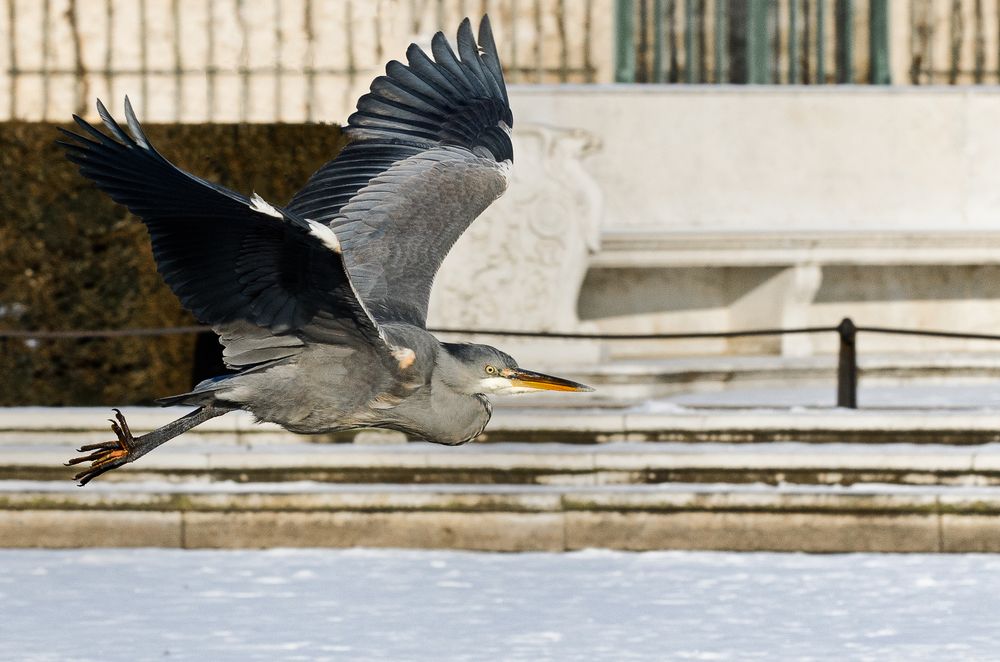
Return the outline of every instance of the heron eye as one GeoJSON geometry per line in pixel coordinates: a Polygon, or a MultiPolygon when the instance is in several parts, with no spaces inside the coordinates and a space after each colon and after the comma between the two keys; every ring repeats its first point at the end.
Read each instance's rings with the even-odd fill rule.
{"type": "Polygon", "coordinates": [[[497,368],[491,365],[487,365],[485,369],[487,374],[494,375],[498,373],[497,368]]]}

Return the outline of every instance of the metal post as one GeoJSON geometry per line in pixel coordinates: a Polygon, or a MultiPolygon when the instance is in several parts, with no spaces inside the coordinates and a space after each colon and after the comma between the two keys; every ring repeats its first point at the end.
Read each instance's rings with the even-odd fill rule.
{"type": "Polygon", "coordinates": [[[869,29],[870,35],[869,41],[870,51],[869,57],[870,65],[869,83],[876,85],[888,85],[891,81],[889,62],[889,14],[887,0],[871,0],[870,7],[869,29]]]}
{"type": "Polygon", "coordinates": [[[836,42],[835,46],[836,68],[836,82],[842,84],[849,84],[853,82],[853,54],[854,42],[853,19],[854,15],[853,0],[836,0],[835,7],[835,20],[836,42]]]}
{"type": "Polygon", "coordinates": [[[857,409],[857,396],[858,372],[856,350],[856,343],[857,329],[853,322],[850,318],[844,318],[837,327],[840,340],[839,350],[837,396],[837,407],[857,409]]]}
{"type": "Polygon", "coordinates": [[[616,0],[615,6],[616,48],[615,71],[615,81],[621,83],[635,83],[636,56],[635,45],[635,13],[634,0],[616,0]]]}

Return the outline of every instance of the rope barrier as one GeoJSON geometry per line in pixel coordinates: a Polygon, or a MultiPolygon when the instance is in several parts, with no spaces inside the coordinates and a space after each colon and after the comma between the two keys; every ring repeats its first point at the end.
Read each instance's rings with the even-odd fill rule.
{"type": "MultiPolygon", "coordinates": [[[[727,338],[839,332],[840,326],[818,326],[780,329],[775,328],[711,332],[631,334],[601,333],[582,333],[488,329],[432,328],[427,330],[436,333],[459,335],[482,335],[558,339],[604,340],[615,341],[669,340],[727,338]]],[[[208,326],[182,326],[175,327],[83,330],[0,330],[0,338],[45,340],[68,339],[91,339],[133,337],[150,337],[207,333],[212,333],[212,328],[208,326]]],[[[855,326],[857,332],[975,340],[1000,340],[1000,335],[929,330],[909,329],[875,326],[855,326]]]]}
{"type": "MultiPolygon", "coordinates": [[[[850,318],[845,318],[836,326],[805,327],[781,329],[760,329],[712,332],[640,334],[574,333],[485,329],[428,329],[437,333],[463,335],[487,335],[509,337],[526,337],[544,339],[578,339],[616,341],[670,340],[689,339],[727,338],[823,333],[838,333],[839,339],[837,378],[837,404],[841,407],[856,409],[859,373],[856,341],[858,333],[873,333],[974,340],[1000,340],[1000,335],[896,328],[876,326],[856,326],[850,318]]],[[[87,339],[160,336],[209,333],[213,330],[207,326],[183,326],[179,327],[88,330],[41,331],[19,330],[0,330],[0,339],[48,340],[65,339],[87,339]]]]}
{"type": "Polygon", "coordinates": [[[43,330],[0,330],[0,339],[7,338],[15,338],[40,340],[61,339],[86,339],[132,337],[150,337],[176,335],[205,333],[213,331],[209,326],[184,326],[182,327],[145,328],[121,329],[47,331],[43,330]]]}
{"type": "Polygon", "coordinates": [[[874,326],[856,326],[858,332],[904,335],[977,340],[1000,340],[1000,335],[992,334],[984,334],[953,332],[934,330],[925,330],[903,329],[874,326]]]}

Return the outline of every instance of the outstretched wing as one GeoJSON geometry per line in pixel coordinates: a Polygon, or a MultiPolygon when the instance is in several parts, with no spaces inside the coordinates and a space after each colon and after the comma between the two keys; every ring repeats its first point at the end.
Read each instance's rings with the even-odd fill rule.
{"type": "Polygon", "coordinates": [[[287,206],[292,213],[330,225],[342,243],[346,265],[359,295],[378,322],[400,321],[424,326],[432,281],[449,249],[475,218],[506,189],[513,156],[510,132],[513,122],[500,62],[488,18],[482,18],[477,43],[468,18],[458,28],[458,57],[440,31],[432,40],[433,60],[414,44],[407,51],[408,66],[394,60],[386,66],[386,75],[376,78],[369,93],[362,97],[345,130],[352,142],[335,159],[321,168],[287,206]]]}
{"type": "Polygon", "coordinates": [[[380,330],[355,294],[332,230],[266,204],[256,193],[250,198],[196,177],[174,166],[150,145],[126,97],[125,112],[130,134],[122,129],[99,100],[98,109],[110,136],[74,115],[85,135],[62,130],[71,141],[59,141],[82,174],[144,221],[149,233],[159,272],[184,305],[202,321],[213,325],[227,343],[227,363],[237,368],[290,355],[308,339],[331,341],[351,337],[381,344],[380,330]]]}

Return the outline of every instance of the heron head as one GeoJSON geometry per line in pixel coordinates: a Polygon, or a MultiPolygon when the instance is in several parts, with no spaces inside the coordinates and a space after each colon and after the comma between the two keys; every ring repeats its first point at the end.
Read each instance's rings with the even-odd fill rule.
{"type": "Polygon", "coordinates": [[[520,368],[511,356],[491,346],[475,344],[455,344],[447,343],[443,346],[460,367],[460,377],[452,381],[452,385],[469,394],[506,395],[533,392],[543,390],[566,391],[594,391],[591,387],[568,380],[520,368]]]}

